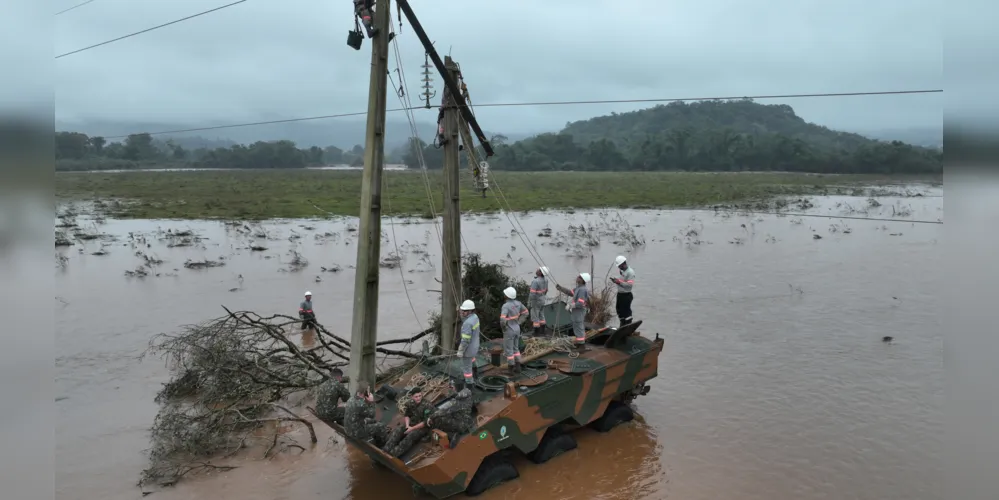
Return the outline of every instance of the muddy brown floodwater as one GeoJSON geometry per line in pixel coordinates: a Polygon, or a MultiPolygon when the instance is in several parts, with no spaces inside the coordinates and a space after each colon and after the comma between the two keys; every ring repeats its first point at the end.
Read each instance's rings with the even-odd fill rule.
{"type": "MultiPolygon", "coordinates": [[[[942,225],[684,211],[530,214],[519,219],[562,284],[590,262],[570,255],[581,235],[566,236],[567,224],[600,226],[622,215],[647,242],[643,248],[627,250],[606,233],[594,249],[599,284],[616,254],[626,253],[638,273],[634,314],[645,321],[643,331],[667,339],[650,395],[636,400],[637,420],[604,436],[581,429],[578,449],[541,466],[518,462],[521,478],[483,494],[483,498],[746,500],[942,499],[943,343],[937,301],[941,280],[942,225]],[[548,225],[552,236],[539,236],[548,225]]],[[[135,484],[146,463],[147,431],[157,411],[153,396],[168,376],[161,360],[135,360],[154,334],[222,315],[221,307],[293,314],[304,290],[312,290],[319,320],[336,332],[349,335],[356,234],[344,230],[352,221],[290,221],[250,227],[260,238],[216,222],[154,221],[110,221],[92,227],[80,218],[82,230],[117,235],[118,241],[95,239],[58,249],[56,316],[58,402],[56,497],[62,499],[134,499],[142,496],[135,484]],[[163,261],[142,278],[122,274],[143,264],[139,251],[163,261]],[[199,270],[185,269],[184,261],[223,258],[226,265],[199,270]],[[294,248],[310,262],[306,268],[287,271],[294,248]],[[201,240],[155,233],[192,230],[201,240]],[[127,233],[144,234],[145,242],[132,246],[127,233]]],[[[152,494],[158,499],[377,499],[414,497],[407,481],[376,468],[360,453],[326,440],[333,434],[320,424],[320,445],[302,455],[284,454],[270,460],[247,459],[231,472],[187,481],[152,494]]],[[[385,223],[384,257],[394,250],[393,229],[403,258],[399,269],[383,269],[379,324],[381,338],[400,337],[419,331],[438,301],[439,246],[431,223],[385,223]],[[406,299],[404,279],[420,324],[406,299]]],[[[942,220],[942,191],[921,187],[924,197],[879,199],[876,208],[865,198],[815,198],[814,214],[942,220]]],[[[467,218],[462,227],[468,249],[513,266],[525,280],[537,265],[505,216],[467,218]]]]}

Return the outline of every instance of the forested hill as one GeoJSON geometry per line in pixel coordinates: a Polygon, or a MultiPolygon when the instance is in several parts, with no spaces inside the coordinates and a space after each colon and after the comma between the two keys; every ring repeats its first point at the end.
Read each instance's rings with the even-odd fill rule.
{"type": "Polygon", "coordinates": [[[790,105],[766,105],[747,100],[731,101],[703,101],[691,103],[679,102],[621,114],[615,113],[586,120],[569,123],[560,133],[572,135],[578,143],[584,144],[601,139],[610,139],[620,147],[640,142],[650,135],[654,136],[685,128],[698,132],[727,130],[734,134],[778,134],[822,147],[857,148],[872,141],[858,134],[831,130],[826,127],[807,122],[796,114],[790,105]]]}
{"type": "Polygon", "coordinates": [[[543,134],[511,144],[504,144],[503,137],[497,137],[496,156],[489,162],[493,169],[522,170],[639,170],[736,171],[770,170],[833,173],[921,174],[942,172],[942,151],[914,146],[897,141],[886,142],[869,139],[857,134],[836,131],[804,121],[787,105],[764,105],[748,100],[692,102],[676,102],[638,111],[609,115],[571,123],[558,133],[543,134]]]}

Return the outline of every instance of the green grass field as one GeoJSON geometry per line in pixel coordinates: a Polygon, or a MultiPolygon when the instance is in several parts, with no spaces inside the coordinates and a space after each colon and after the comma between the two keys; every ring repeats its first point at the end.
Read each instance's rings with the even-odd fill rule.
{"type": "MultiPolygon", "coordinates": [[[[362,174],[358,171],[303,170],[144,172],[113,173],[87,172],[58,173],[55,177],[55,193],[58,200],[122,201],[105,205],[108,215],[125,218],[160,218],[193,219],[225,218],[259,220],[274,218],[323,217],[329,213],[348,216],[358,214],[362,174]]],[[[760,203],[781,195],[849,194],[855,186],[895,183],[913,179],[860,176],[769,173],[559,172],[501,172],[492,173],[492,189],[485,198],[473,190],[469,173],[462,172],[462,211],[491,212],[508,207],[517,211],[552,209],[611,207],[620,208],[693,207],[720,204],[760,203]]],[[[386,171],[384,177],[382,214],[428,216],[430,212],[426,183],[422,172],[386,171]]],[[[428,173],[436,211],[442,208],[442,180],[440,170],[428,173]]]]}

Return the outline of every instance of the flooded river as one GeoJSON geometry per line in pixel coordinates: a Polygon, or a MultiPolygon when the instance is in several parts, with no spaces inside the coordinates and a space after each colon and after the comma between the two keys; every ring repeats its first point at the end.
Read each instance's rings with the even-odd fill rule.
{"type": "MultiPolygon", "coordinates": [[[[589,250],[580,258],[581,234],[566,229],[569,224],[593,226],[597,234],[595,283],[601,283],[615,255],[626,253],[638,274],[634,312],[647,335],[661,334],[667,340],[650,394],[636,400],[637,420],[605,435],[580,429],[578,449],[541,466],[517,462],[522,478],[485,493],[482,498],[744,500],[941,499],[942,489],[943,336],[937,301],[941,278],[942,225],[705,211],[613,211],[533,214],[517,217],[560,283],[568,284],[576,272],[590,269],[589,250]],[[608,229],[620,216],[646,244],[627,250],[628,236],[608,229]]],[[[319,321],[335,332],[349,337],[356,238],[352,220],[287,221],[256,226],[184,221],[112,221],[92,226],[80,218],[77,231],[115,235],[117,241],[97,238],[57,248],[56,293],[57,404],[56,498],[126,500],[142,497],[135,484],[146,463],[147,431],[158,409],[152,399],[168,375],[158,359],[135,360],[155,334],[225,314],[221,307],[294,315],[304,290],[312,291],[319,321]],[[185,269],[186,260],[224,261],[220,267],[185,269]],[[147,276],[124,276],[140,267],[147,276]],[[144,256],[163,263],[146,267],[144,256]]],[[[235,470],[154,492],[150,499],[237,498],[243,500],[413,498],[409,484],[341,445],[326,442],[332,432],[319,424],[320,445],[304,454],[283,454],[269,460],[245,460],[235,470]]],[[[415,220],[384,224],[383,257],[399,249],[401,267],[382,269],[380,338],[406,337],[426,326],[426,313],[438,307],[440,248],[433,224],[415,220]]],[[[808,214],[941,220],[943,199],[940,189],[923,189],[924,197],[866,199],[862,197],[815,198],[808,214]]],[[[505,215],[465,218],[462,229],[467,249],[512,266],[508,271],[526,279],[537,265],[505,215]]]]}

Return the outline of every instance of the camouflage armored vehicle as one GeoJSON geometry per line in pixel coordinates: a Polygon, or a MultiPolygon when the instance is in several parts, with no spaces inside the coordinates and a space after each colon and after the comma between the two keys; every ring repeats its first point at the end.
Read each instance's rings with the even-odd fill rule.
{"type": "MultiPolygon", "coordinates": [[[[499,483],[520,477],[509,458],[511,453],[524,453],[537,465],[577,446],[571,431],[584,425],[602,433],[634,418],[629,402],[649,391],[648,381],[657,376],[658,357],[663,347],[663,339],[642,337],[638,331],[642,321],[618,329],[604,328],[587,330],[587,350],[583,352],[554,351],[525,357],[523,372],[508,373],[496,351],[501,349],[498,340],[484,343],[481,349],[489,354],[476,360],[478,376],[472,391],[476,428],[452,443],[447,434],[435,429],[428,438],[396,459],[369,441],[361,441],[348,436],[339,424],[326,422],[351,445],[358,448],[378,463],[403,476],[434,497],[441,499],[463,493],[474,496],[499,483]]],[[[410,388],[430,380],[461,380],[460,360],[444,358],[422,362],[400,377],[375,389],[376,419],[390,426],[402,425],[403,417],[398,404],[410,388]]],[[[439,408],[450,403],[449,390],[423,388],[424,399],[439,408]]],[[[556,325],[555,335],[561,335],[568,325],[556,325]]],[[[548,307],[564,307],[564,303],[556,302],[548,307]]]]}

